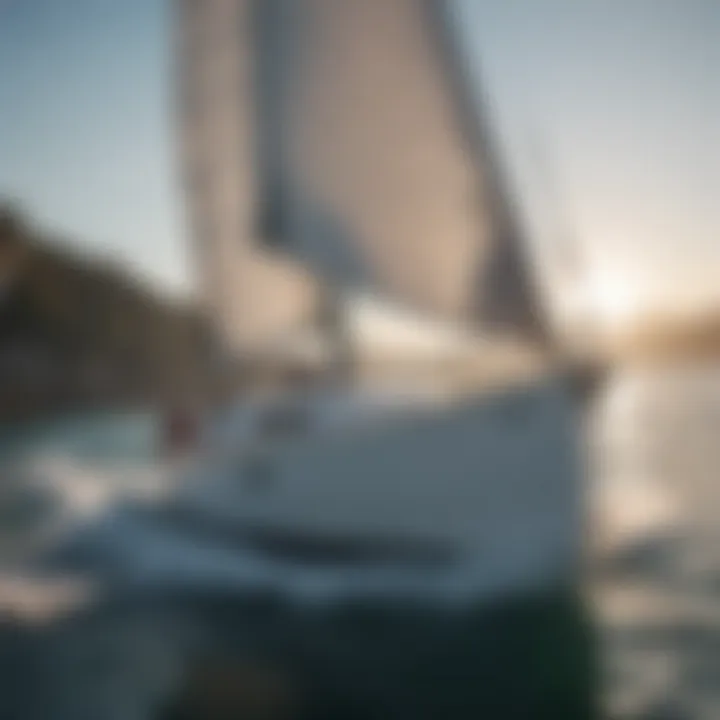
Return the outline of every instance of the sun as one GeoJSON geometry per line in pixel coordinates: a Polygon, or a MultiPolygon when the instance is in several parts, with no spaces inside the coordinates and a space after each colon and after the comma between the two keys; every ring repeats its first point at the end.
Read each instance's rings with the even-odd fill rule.
{"type": "Polygon", "coordinates": [[[632,320],[639,310],[639,304],[638,283],[618,272],[607,272],[603,273],[595,273],[590,279],[590,302],[602,323],[613,328],[624,325],[632,320]]]}

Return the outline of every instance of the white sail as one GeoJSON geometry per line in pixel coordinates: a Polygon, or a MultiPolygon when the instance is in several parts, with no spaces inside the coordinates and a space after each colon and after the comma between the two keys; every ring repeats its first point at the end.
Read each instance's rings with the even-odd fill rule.
{"type": "Polygon", "coordinates": [[[213,311],[222,318],[222,333],[231,342],[260,340],[310,319],[316,295],[303,270],[395,299],[428,313],[535,336],[543,334],[519,237],[488,132],[465,77],[462,55],[445,0],[205,0],[183,3],[181,74],[189,199],[205,273],[204,282],[213,311]]]}
{"type": "Polygon", "coordinates": [[[177,45],[182,166],[192,239],[199,270],[200,294],[226,351],[234,352],[250,347],[269,334],[294,326],[309,314],[313,296],[312,285],[302,272],[258,251],[255,224],[259,190],[255,165],[258,137],[255,126],[254,81],[253,75],[254,29],[251,4],[248,0],[191,0],[179,3],[177,45]]]}

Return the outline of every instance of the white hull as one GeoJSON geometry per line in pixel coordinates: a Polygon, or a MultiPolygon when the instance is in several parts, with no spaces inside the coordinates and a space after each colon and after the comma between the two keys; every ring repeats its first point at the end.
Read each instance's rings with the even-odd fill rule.
{"type": "Polygon", "coordinates": [[[339,423],[323,432],[254,445],[201,468],[186,505],[203,524],[228,529],[284,569],[278,576],[287,584],[300,566],[306,565],[327,584],[339,584],[337,567],[344,566],[344,582],[363,576],[390,585],[407,573],[429,577],[436,590],[443,582],[464,593],[488,595],[523,585],[571,580],[580,546],[580,494],[577,430],[572,405],[558,380],[550,380],[458,403],[385,413],[383,418],[342,428],[339,423]]]}

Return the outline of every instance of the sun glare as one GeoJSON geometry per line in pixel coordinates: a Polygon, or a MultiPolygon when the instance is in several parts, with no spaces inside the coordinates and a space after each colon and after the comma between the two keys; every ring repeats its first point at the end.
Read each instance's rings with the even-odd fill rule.
{"type": "Polygon", "coordinates": [[[639,309],[637,286],[627,278],[617,274],[596,274],[592,279],[590,289],[590,300],[603,324],[614,327],[624,324],[633,318],[639,309]]]}

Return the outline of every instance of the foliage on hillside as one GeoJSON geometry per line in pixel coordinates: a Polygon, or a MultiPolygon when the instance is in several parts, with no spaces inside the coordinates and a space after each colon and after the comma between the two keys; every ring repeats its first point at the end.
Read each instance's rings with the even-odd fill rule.
{"type": "Polygon", "coordinates": [[[150,402],[190,391],[197,392],[207,381],[203,320],[195,309],[160,298],[115,264],[68,250],[62,244],[46,242],[13,207],[0,207],[0,413],[5,417],[62,409],[75,405],[150,402]]]}

